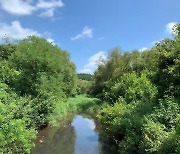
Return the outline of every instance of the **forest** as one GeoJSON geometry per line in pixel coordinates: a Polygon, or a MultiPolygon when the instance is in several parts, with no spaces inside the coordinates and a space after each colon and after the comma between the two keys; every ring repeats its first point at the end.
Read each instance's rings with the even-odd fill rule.
{"type": "Polygon", "coordinates": [[[157,43],[150,49],[143,51],[135,50],[131,52],[124,52],[117,48],[113,48],[108,54],[108,59],[101,62],[93,75],[87,74],[77,74],[75,64],[71,62],[69,52],[62,49],[43,38],[35,36],[30,36],[22,40],[12,41],[7,38],[0,45],[0,153],[7,154],[30,153],[34,145],[34,141],[39,130],[44,128],[51,123],[56,123],[56,120],[65,117],[71,111],[76,112],[79,110],[89,110],[96,111],[96,115],[104,131],[104,136],[106,136],[108,144],[111,144],[118,153],[161,153],[165,154],[176,153],[180,153],[180,26],[178,23],[174,28],[174,33],[171,39],[167,38],[157,43]]]}

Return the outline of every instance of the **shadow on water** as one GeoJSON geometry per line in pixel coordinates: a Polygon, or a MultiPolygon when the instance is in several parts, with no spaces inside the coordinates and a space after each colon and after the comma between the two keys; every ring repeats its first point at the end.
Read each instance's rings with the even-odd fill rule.
{"type": "Polygon", "coordinates": [[[39,131],[37,138],[35,142],[35,147],[36,148],[32,149],[31,154],[114,154],[117,152],[110,150],[109,146],[104,143],[100,134],[101,134],[101,128],[98,122],[95,117],[91,114],[85,113],[79,113],[81,114],[69,118],[64,125],[58,126],[48,127],[44,129],[39,131]]]}

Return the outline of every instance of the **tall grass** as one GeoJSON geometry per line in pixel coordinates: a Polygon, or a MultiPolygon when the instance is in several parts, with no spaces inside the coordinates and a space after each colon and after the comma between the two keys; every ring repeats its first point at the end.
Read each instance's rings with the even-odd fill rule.
{"type": "Polygon", "coordinates": [[[50,124],[55,125],[57,121],[58,120],[59,120],[70,114],[80,111],[97,111],[100,107],[102,103],[103,102],[96,98],[91,98],[85,95],[78,95],[78,96],[71,98],[67,99],[67,101],[60,101],[57,103],[56,104],[55,108],[52,113],[52,114],[49,115],[49,118],[50,124]]]}

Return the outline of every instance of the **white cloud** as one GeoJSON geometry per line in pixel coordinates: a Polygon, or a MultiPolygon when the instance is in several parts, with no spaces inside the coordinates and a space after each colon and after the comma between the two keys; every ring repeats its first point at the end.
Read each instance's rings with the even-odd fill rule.
{"type": "Polygon", "coordinates": [[[53,1],[55,0],[51,1],[39,0],[38,4],[37,2],[37,7],[38,9],[42,9],[43,10],[40,14],[39,16],[44,17],[52,17],[54,16],[54,12],[56,8],[61,7],[65,6],[64,5],[64,4],[61,0],[53,1]]]}
{"type": "Polygon", "coordinates": [[[176,22],[171,22],[167,24],[166,27],[166,32],[169,34],[174,34],[173,27],[178,23],[176,22]]]}
{"type": "Polygon", "coordinates": [[[92,38],[93,36],[93,30],[87,26],[85,26],[80,34],[75,35],[77,36],[71,37],[71,40],[76,40],[82,38],[92,38]]]}
{"type": "Polygon", "coordinates": [[[96,129],[95,128],[95,125],[94,120],[92,120],[85,118],[86,123],[87,121],[87,126],[92,130],[96,129]]]}
{"type": "Polygon", "coordinates": [[[63,4],[62,0],[48,0],[50,1],[44,0],[38,0],[38,2],[35,0],[0,0],[0,4],[1,8],[7,12],[12,14],[15,15],[30,15],[36,11],[40,11],[40,15],[38,16],[45,17],[53,17],[56,9],[64,6],[64,2],[63,4]]]}
{"type": "Polygon", "coordinates": [[[52,9],[48,9],[45,11],[41,12],[39,16],[42,17],[53,17],[54,15],[54,8],[50,8],[52,9]]]}
{"type": "Polygon", "coordinates": [[[38,5],[37,3],[37,8],[46,9],[56,7],[60,7],[64,6],[63,2],[60,0],[58,0],[54,1],[56,0],[51,1],[39,0],[38,5]]]}
{"type": "Polygon", "coordinates": [[[19,0],[0,0],[0,2],[2,9],[3,9],[9,13],[16,15],[29,15],[33,13],[33,11],[37,10],[36,9],[32,4],[32,0],[25,0],[27,1],[19,0]]]}
{"type": "Polygon", "coordinates": [[[54,39],[48,38],[47,41],[48,42],[52,44],[53,45],[55,45],[55,43],[54,39]]]}
{"type": "Polygon", "coordinates": [[[18,21],[14,21],[10,24],[2,23],[0,23],[0,37],[8,36],[16,39],[22,39],[28,36],[33,35],[41,36],[38,32],[32,29],[27,28],[23,28],[20,22],[18,21]]]}
{"type": "Polygon", "coordinates": [[[46,31],[42,34],[47,38],[51,38],[52,34],[51,32],[46,31]]]}
{"type": "Polygon", "coordinates": [[[0,38],[6,37],[10,37],[14,39],[22,39],[28,36],[34,35],[39,36],[46,38],[47,42],[51,43],[52,45],[56,45],[55,40],[51,38],[51,33],[47,32],[46,32],[43,34],[41,34],[34,30],[29,28],[24,28],[19,21],[14,21],[10,24],[2,23],[0,23],[0,30],[1,28],[0,34],[0,38]]]}
{"type": "Polygon", "coordinates": [[[143,51],[147,50],[149,49],[147,47],[144,47],[138,50],[141,52],[145,52],[143,51]]]}
{"type": "Polygon", "coordinates": [[[86,64],[82,70],[80,70],[80,73],[88,73],[93,74],[93,73],[97,68],[98,65],[101,64],[101,60],[106,60],[107,58],[107,57],[104,51],[101,51],[92,56],[88,59],[88,63],[86,64]]]}
{"type": "Polygon", "coordinates": [[[152,41],[151,43],[154,47],[155,44],[161,42],[159,41],[152,41]]]}
{"type": "Polygon", "coordinates": [[[157,41],[152,41],[151,43],[153,46],[157,44],[155,43],[160,43],[163,39],[158,40],[160,41],[155,40],[157,41]]]}

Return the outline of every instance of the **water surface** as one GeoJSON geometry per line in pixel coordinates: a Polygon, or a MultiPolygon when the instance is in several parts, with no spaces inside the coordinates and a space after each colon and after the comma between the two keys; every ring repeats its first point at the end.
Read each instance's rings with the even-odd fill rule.
{"type": "Polygon", "coordinates": [[[92,115],[84,114],[79,114],[81,115],[77,115],[72,118],[68,119],[64,125],[58,126],[48,127],[42,130],[38,133],[37,139],[35,142],[35,148],[30,152],[33,154],[112,154],[110,153],[115,154],[110,149],[106,144],[102,142],[100,133],[101,131],[100,126],[97,121],[92,115]]]}

